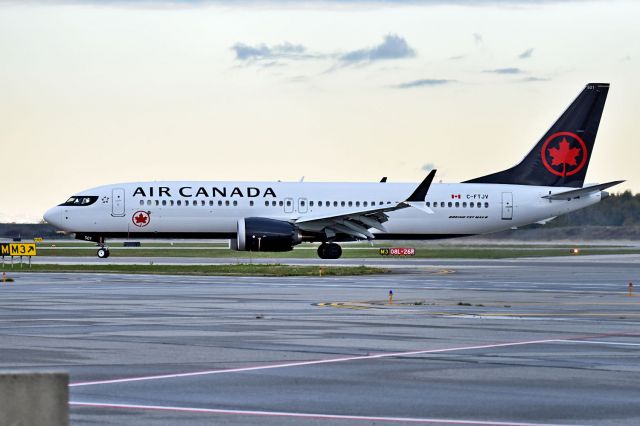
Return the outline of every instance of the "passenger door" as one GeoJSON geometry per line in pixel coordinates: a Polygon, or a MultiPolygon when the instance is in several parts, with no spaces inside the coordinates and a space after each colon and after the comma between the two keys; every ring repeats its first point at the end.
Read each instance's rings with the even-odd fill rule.
{"type": "Polygon", "coordinates": [[[121,217],[125,215],[125,192],[123,188],[113,188],[112,191],[112,216],[121,217]]]}
{"type": "Polygon", "coordinates": [[[502,220],[512,220],[513,216],[513,194],[510,192],[502,192],[502,220]]]}
{"type": "Polygon", "coordinates": [[[298,213],[307,213],[308,207],[308,202],[306,198],[299,198],[298,201],[298,213]]]}
{"type": "Polygon", "coordinates": [[[293,202],[293,198],[285,198],[284,203],[284,212],[287,213],[293,213],[294,206],[293,202]]]}

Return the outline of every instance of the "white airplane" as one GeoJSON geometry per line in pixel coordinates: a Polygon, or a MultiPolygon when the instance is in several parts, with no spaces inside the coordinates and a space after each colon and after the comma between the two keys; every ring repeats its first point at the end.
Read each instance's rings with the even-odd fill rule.
{"type": "Polygon", "coordinates": [[[420,240],[455,237],[489,233],[538,222],[543,223],[560,215],[597,203],[609,194],[603,190],[624,181],[583,186],[591,154],[610,84],[590,83],[520,163],[509,169],[460,183],[433,183],[435,169],[419,184],[378,182],[374,183],[250,182],[137,182],[101,186],[80,192],[45,213],[44,220],[65,231],[75,233],[76,238],[99,243],[98,258],[110,256],[105,240],[109,238],[166,238],[229,239],[231,248],[241,251],[286,251],[303,242],[320,242],[317,255],[324,259],[338,259],[343,251],[337,242],[364,240],[420,240]]]}

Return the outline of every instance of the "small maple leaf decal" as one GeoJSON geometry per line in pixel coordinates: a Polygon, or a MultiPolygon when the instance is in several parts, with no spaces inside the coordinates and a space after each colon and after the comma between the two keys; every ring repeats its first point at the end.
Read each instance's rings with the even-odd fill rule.
{"type": "Polygon", "coordinates": [[[570,145],[566,138],[563,138],[561,142],[559,143],[558,148],[552,148],[548,149],[549,154],[552,158],[552,166],[566,165],[575,166],[577,165],[577,157],[581,152],[581,148],[570,148],[570,145]]]}
{"type": "Polygon", "coordinates": [[[134,218],[136,223],[143,224],[147,223],[148,218],[144,215],[141,213],[134,218]]]}

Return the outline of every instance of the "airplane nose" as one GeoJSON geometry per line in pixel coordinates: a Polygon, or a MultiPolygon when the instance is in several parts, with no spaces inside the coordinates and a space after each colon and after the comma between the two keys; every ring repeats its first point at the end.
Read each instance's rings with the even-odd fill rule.
{"type": "Polygon", "coordinates": [[[54,226],[59,227],[61,222],[60,217],[61,219],[61,214],[60,210],[57,206],[47,210],[43,216],[44,220],[48,223],[54,226]]]}

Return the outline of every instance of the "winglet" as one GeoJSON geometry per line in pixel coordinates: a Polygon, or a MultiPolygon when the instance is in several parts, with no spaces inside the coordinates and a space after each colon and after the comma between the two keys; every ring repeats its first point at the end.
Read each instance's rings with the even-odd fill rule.
{"type": "Polygon", "coordinates": [[[427,176],[420,184],[413,193],[409,196],[405,202],[409,203],[412,202],[424,202],[428,191],[435,176],[437,170],[433,169],[427,176]]]}

